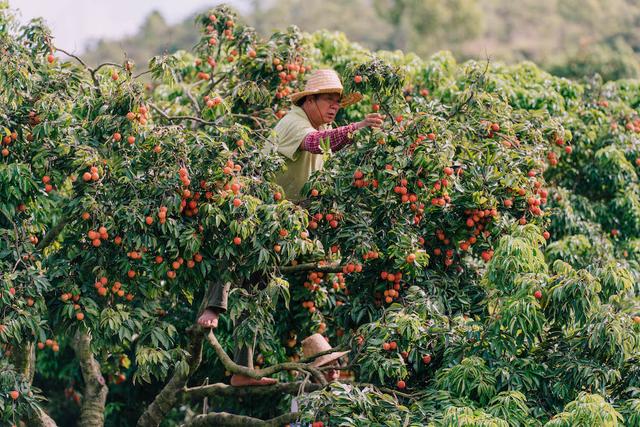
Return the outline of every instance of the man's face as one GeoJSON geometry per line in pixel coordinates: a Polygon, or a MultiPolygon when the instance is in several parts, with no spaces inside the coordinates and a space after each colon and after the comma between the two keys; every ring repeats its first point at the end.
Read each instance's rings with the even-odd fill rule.
{"type": "MultiPolygon", "coordinates": [[[[328,382],[332,382],[338,380],[340,376],[340,373],[338,369],[331,369],[324,371],[324,376],[327,381],[328,382]]],[[[326,366],[330,367],[334,367],[337,368],[339,364],[335,361],[326,366]]]]}
{"type": "Polygon", "coordinates": [[[320,116],[319,118],[323,125],[325,124],[333,122],[340,108],[340,95],[336,93],[331,93],[329,94],[321,94],[317,96],[310,102],[314,102],[317,107],[317,111],[320,116]]]}

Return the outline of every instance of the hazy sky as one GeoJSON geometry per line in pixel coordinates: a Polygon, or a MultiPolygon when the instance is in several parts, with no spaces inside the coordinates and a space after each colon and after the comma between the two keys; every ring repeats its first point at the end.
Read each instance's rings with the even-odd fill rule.
{"type": "Polygon", "coordinates": [[[53,32],[57,46],[76,53],[82,53],[88,41],[93,39],[102,38],[118,39],[135,33],[146,17],[152,10],[159,10],[168,23],[174,23],[182,20],[194,12],[223,3],[230,4],[242,11],[247,0],[229,0],[225,1],[217,0],[9,0],[10,8],[21,12],[19,16],[23,22],[35,17],[43,17],[53,32]]]}

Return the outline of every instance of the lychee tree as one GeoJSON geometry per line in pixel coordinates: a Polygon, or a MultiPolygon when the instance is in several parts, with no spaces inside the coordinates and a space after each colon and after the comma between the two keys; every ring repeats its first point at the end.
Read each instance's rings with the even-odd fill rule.
{"type": "Polygon", "coordinates": [[[637,83],[578,83],[550,76],[529,63],[508,66],[471,62],[459,64],[444,52],[424,61],[412,54],[367,51],[334,34],[302,35],[294,27],[262,41],[225,6],[196,17],[200,40],[193,49],[151,59],[149,67],[152,83],[143,85],[132,61],[89,68],[76,56],[63,63],[63,50],[39,21],[17,29],[8,10],[0,8],[0,129],[3,149],[0,164],[1,342],[3,346],[0,415],[3,423],[65,424],[74,416],[83,425],[281,425],[298,419],[320,425],[632,425],[639,419],[640,304],[638,300],[636,163],[637,83]],[[355,134],[354,145],[339,153],[326,153],[325,169],[310,179],[302,207],[285,200],[272,178],[283,162],[269,146],[273,126],[289,107],[287,96],[302,87],[305,73],[322,66],[338,69],[348,91],[362,92],[365,100],[340,112],[337,125],[352,121],[373,110],[388,116],[382,129],[355,134]],[[350,384],[326,384],[320,372],[300,356],[300,339],[318,331],[337,347],[349,349],[350,384]],[[206,294],[214,282],[233,282],[230,309],[213,336],[194,324],[206,294]],[[267,388],[239,388],[220,384],[228,374],[277,375],[281,383],[267,388]],[[236,344],[256,341],[255,372],[235,365],[228,355],[236,344]],[[289,396],[302,393],[299,414],[289,414],[289,396]],[[240,282],[259,276],[266,286],[240,290],[240,282]]]}

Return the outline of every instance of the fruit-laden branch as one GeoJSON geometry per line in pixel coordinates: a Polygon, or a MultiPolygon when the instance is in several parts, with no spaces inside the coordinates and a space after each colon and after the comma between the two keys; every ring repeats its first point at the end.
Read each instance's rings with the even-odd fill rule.
{"type": "Polygon", "coordinates": [[[63,218],[52,228],[47,232],[42,240],[36,245],[36,250],[41,252],[43,250],[55,240],[62,231],[68,222],[68,218],[63,218]]]}
{"type": "Polygon", "coordinates": [[[288,362],[278,364],[262,369],[255,370],[235,364],[221,346],[213,333],[211,331],[207,337],[210,344],[214,349],[227,371],[232,373],[246,376],[255,379],[260,379],[269,375],[286,370],[289,371],[294,370],[309,373],[314,379],[318,383],[324,386],[328,383],[319,369],[307,364],[288,362]]]}
{"type": "Polygon", "coordinates": [[[343,266],[337,265],[320,266],[316,263],[305,263],[292,266],[285,266],[280,268],[281,273],[294,273],[312,271],[316,272],[331,273],[343,272],[343,266]]]}
{"type": "Polygon", "coordinates": [[[79,427],[92,427],[104,425],[105,407],[108,390],[104,378],[101,373],[100,366],[94,357],[91,347],[91,338],[88,332],[78,330],[74,338],[73,347],[79,362],[83,379],[85,384],[80,416],[79,427]]]}
{"type": "Polygon", "coordinates": [[[183,371],[176,369],[172,377],[159,394],[155,398],[137,422],[137,427],[157,427],[165,418],[167,413],[173,408],[181,394],[188,380],[200,365],[202,358],[202,348],[204,337],[203,330],[197,326],[192,326],[185,331],[190,337],[190,341],[187,350],[189,355],[187,361],[189,367],[187,371],[183,371]]]}
{"type": "Polygon", "coordinates": [[[296,421],[300,414],[292,413],[285,414],[268,420],[263,420],[251,417],[231,414],[223,412],[221,413],[212,413],[195,417],[193,420],[185,424],[184,427],[208,427],[212,426],[235,427],[280,427],[289,423],[296,421]]]}
{"type": "Polygon", "coordinates": [[[273,396],[279,394],[296,394],[300,392],[310,392],[322,389],[324,386],[306,381],[300,381],[298,382],[278,383],[273,385],[256,387],[257,386],[240,387],[236,387],[220,383],[183,389],[183,392],[190,398],[195,399],[218,396],[233,397],[260,397],[273,396]]]}

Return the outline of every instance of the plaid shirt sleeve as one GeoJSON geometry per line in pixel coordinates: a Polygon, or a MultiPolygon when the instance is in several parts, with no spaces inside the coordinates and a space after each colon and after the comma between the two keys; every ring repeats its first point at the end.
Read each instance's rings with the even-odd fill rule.
{"type": "Polygon", "coordinates": [[[357,130],[356,124],[352,122],[352,124],[328,130],[311,132],[305,137],[301,145],[301,149],[316,154],[321,154],[320,141],[329,138],[332,152],[336,152],[353,143],[353,140],[351,134],[357,130]]]}

